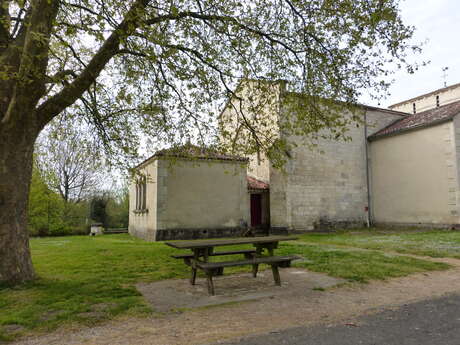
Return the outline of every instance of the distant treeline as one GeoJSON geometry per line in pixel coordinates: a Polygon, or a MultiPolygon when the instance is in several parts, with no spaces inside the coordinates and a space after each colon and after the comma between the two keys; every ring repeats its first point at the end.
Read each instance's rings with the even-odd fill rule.
{"type": "Polygon", "coordinates": [[[49,189],[38,170],[34,169],[31,184],[28,213],[29,219],[28,229],[31,236],[54,236],[88,234],[92,222],[98,221],[102,218],[105,227],[112,228],[124,228],[128,227],[128,222],[129,204],[127,191],[121,191],[112,195],[107,193],[102,196],[96,197],[96,204],[100,206],[102,198],[105,205],[104,210],[105,214],[101,214],[101,208],[99,207],[97,212],[94,211],[95,198],[91,198],[85,199],[78,202],[67,202],[57,193],[49,189]],[[96,214],[99,219],[93,219],[96,214]]]}

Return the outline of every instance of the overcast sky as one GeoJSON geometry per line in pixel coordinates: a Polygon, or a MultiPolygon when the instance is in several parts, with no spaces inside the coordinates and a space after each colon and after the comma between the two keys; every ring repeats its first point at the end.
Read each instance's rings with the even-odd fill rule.
{"type": "Polygon", "coordinates": [[[447,74],[447,85],[460,83],[460,0],[403,0],[401,4],[402,16],[406,23],[416,27],[415,36],[415,42],[421,42],[427,40],[422,53],[418,59],[425,61],[432,61],[429,65],[420,69],[415,74],[411,75],[406,72],[398,72],[395,76],[395,81],[390,90],[392,96],[381,102],[381,106],[386,107],[390,105],[443,87],[444,83],[442,68],[449,67],[447,74]]]}

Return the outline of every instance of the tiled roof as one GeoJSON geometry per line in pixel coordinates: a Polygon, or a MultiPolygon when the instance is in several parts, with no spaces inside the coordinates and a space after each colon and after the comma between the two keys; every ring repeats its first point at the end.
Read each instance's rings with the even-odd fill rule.
{"type": "Polygon", "coordinates": [[[183,144],[185,145],[175,146],[170,148],[157,151],[156,153],[139,164],[135,168],[139,167],[143,165],[153,159],[161,157],[182,158],[190,159],[209,160],[215,160],[234,161],[247,162],[248,158],[243,157],[239,156],[229,155],[223,154],[213,149],[204,147],[200,147],[192,144],[183,144]]]}
{"type": "Polygon", "coordinates": [[[255,190],[268,190],[269,188],[269,184],[249,176],[247,176],[247,179],[248,189],[255,190]]]}
{"type": "Polygon", "coordinates": [[[455,102],[423,112],[409,115],[392,123],[369,137],[371,139],[394,134],[414,129],[431,126],[451,119],[456,115],[460,113],[460,101],[455,102]]]}

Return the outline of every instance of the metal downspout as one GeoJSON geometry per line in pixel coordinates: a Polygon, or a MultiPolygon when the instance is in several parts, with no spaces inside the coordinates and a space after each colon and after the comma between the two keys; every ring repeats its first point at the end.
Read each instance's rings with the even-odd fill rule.
{"type": "Polygon", "coordinates": [[[369,142],[367,138],[368,136],[367,112],[367,110],[366,109],[364,116],[364,130],[365,152],[366,173],[367,195],[367,225],[368,229],[372,224],[371,211],[372,210],[371,203],[370,179],[369,153],[369,142]]]}

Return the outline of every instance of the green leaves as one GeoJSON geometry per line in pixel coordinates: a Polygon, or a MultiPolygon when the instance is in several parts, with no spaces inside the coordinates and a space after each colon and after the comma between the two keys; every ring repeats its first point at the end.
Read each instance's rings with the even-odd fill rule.
{"type": "Polygon", "coordinates": [[[173,16],[177,16],[179,13],[179,8],[177,8],[177,7],[173,5],[174,6],[171,6],[170,12],[173,16]]]}

